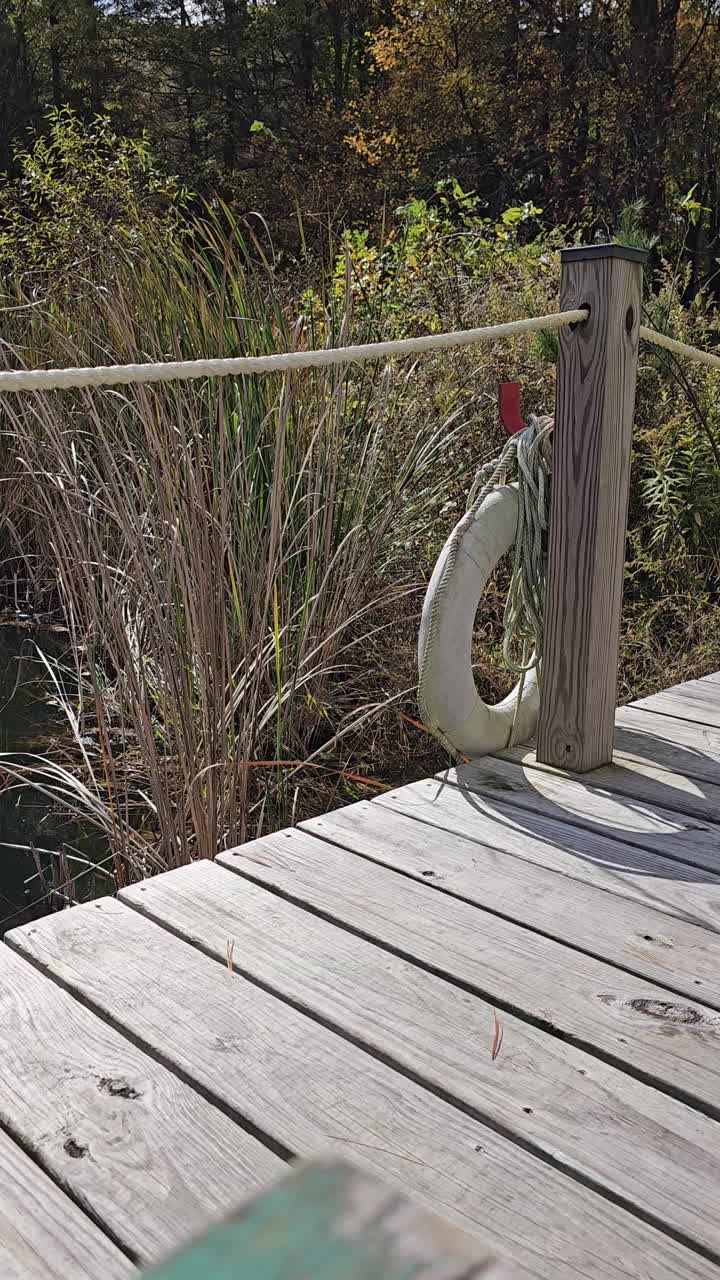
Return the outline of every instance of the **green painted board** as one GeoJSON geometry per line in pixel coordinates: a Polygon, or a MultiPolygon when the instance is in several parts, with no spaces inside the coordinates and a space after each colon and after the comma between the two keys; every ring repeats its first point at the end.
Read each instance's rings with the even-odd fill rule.
{"type": "Polygon", "coordinates": [[[419,1207],[372,1176],[341,1161],[299,1165],[296,1171],[174,1256],[144,1274],[147,1280],[477,1280],[510,1280],[519,1274],[509,1265],[496,1259],[482,1243],[419,1207]]]}

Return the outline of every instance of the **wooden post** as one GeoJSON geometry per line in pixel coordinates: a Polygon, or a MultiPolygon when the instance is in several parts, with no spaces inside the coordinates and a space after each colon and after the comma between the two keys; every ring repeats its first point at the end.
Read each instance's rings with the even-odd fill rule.
{"type": "Polygon", "coordinates": [[[565,250],[562,254],[560,309],[590,307],[588,322],[560,330],[554,441],[550,539],[545,607],[545,640],[537,750],[539,762],[581,772],[609,763],[612,759],[631,451],[643,269],[648,254],[641,250],[611,244],[565,250]]]}

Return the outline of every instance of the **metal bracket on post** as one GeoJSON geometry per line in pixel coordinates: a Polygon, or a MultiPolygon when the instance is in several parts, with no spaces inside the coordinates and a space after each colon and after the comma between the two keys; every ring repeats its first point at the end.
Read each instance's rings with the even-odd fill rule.
{"type": "Polygon", "coordinates": [[[614,244],[564,250],[561,256],[560,309],[589,308],[588,321],[560,330],[554,438],[550,536],[545,607],[541,702],[537,740],[537,760],[547,765],[583,772],[612,761],[632,435],[645,251],[614,244]]]}

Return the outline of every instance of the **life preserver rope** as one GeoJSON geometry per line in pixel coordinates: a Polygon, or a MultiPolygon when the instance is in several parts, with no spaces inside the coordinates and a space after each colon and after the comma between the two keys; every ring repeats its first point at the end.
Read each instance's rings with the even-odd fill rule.
{"type": "Polygon", "coordinates": [[[545,567],[545,536],[547,532],[552,418],[531,418],[527,428],[510,437],[500,457],[479,470],[468,510],[453,530],[438,559],[424,602],[419,639],[419,705],[424,722],[452,753],[478,756],[530,738],[535,730],[539,705],[538,671],[542,656],[545,567]],[[497,562],[514,545],[512,580],[505,611],[504,661],[521,677],[515,689],[501,703],[490,707],[479,698],[472,672],[472,642],[475,617],[482,592],[497,562]],[[511,474],[517,474],[517,481],[508,484],[511,474]]]}

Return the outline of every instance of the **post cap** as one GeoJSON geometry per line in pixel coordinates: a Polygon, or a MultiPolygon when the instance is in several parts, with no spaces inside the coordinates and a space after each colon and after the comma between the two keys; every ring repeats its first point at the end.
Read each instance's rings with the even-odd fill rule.
{"type": "Polygon", "coordinates": [[[597,259],[615,258],[643,264],[647,262],[649,254],[647,250],[614,243],[601,244],[566,248],[561,250],[561,262],[566,263],[597,259]]]}

